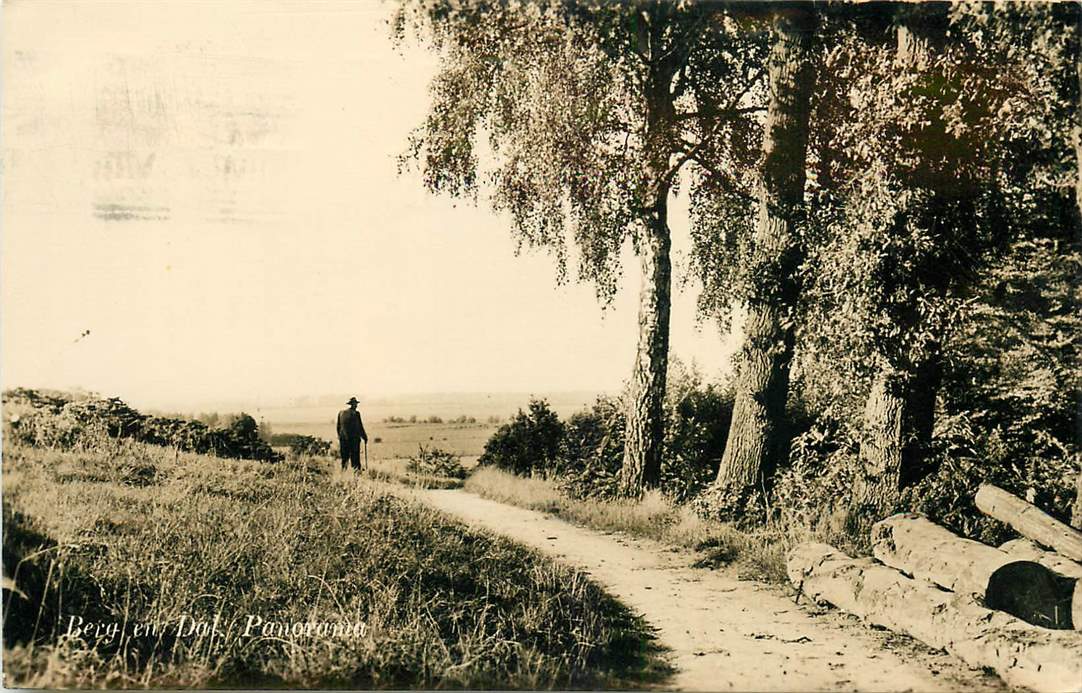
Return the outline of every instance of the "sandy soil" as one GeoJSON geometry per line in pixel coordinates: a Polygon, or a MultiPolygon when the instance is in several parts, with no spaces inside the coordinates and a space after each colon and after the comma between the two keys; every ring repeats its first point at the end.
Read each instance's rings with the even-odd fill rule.
{"type": "Polygon", "coordinates": [[[620,600],[642,614],[656,628],[660,643],[671,651],[671,662],[677,671],[667,687],[685,690],[817,691],[822,690],[905,691],[1004,690],[998,678],[970,668],[948,654],[931,650],[905,637],[869,628],[845,615],[794,602],[782,588],[741,580],[727,570],[692,569],[693,554],[651,541],[577,527],[555,517],[494,502],[460,490],[421,491],[421,496],[433,505],[472,524],[498,532],[588,572],[620,600]]]}

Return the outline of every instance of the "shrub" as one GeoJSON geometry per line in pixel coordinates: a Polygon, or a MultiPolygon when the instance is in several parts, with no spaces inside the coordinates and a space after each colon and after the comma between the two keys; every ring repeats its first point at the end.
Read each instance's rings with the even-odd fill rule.
{"type": "Polygon", "coordinates": [[[1010,430],[997,426],[981,426],[981,418],[969,414],[940,416],[936,424],[934,458],[937,470],[903,492],[903,507],[924,514],[963,535],[991,544],[997,544],[1015,535],[1005,525],[984,515],[974,505],[974,495],[982,483],[993,483],[1033,503],[1061,521],[1069,521],[1071,504],[1075,496],[1075,485],[1081,460],[1078,452],[1060,448],[1044,449],[1030,441],[1019,441],[1010,430]]]}
{"type": "Polygon", "coordinates": [[[270,444],[276,447],[288,447],[294,456],[308,456],[319,457],[328,455],[331,448],[331,442],[316,437],[292,433],[273,434],[270,439],[270,444]]]}
{"type": "Polygon", "coordinates": [[[557,470],[560,476],[559,485],[562,491],[573,498],[580,499],[590,498],[611,499],[617,495],[617,478],[622,465],[626,420],[623,401],[618,398],[600,396],[590,410],[575,413],[569,419],[566,426],[561,459],[557,470]]]}
{"type": "Polygon", "coordinates": [[[686,369],[676,361],[669,374],[665,404],[666,432],[661,470],[661,488],[669,498],[678,503],[686,502],[708,486],[716,476],[726,444],[732,414],[733,394],[728,388],[710,383],[704,385],[700,374],[693,369],[686,369]]]}
{"type": "Polygon", "coordinates": [[[431,476],[447,477],[457,479],[463,479],[468,475],[458,455],[435,447],[429,448],[419,444],[419,450],[417,455],[410,457],[407,466],[408,471],[419,474],[431,476]]]}
{"type": "Polygon", "coordinates": [[[45,394],[33,390],[17,389],[4,393],[5,434],[20,443],[38,447],[68,449],[79,447],[92,448],[105,444],[110,440],[130,440],[199,453],[208,453],[224,457],[270,461],[281,461],[281,456],[259,437],[258,426],[252,417],[243,413],[232,417],[229,427],[212,429],[199,422],[143,415],[117,398],[80,397],[45,394]]]}
{"type": "MultiPolygon", "coordinates": [[[[778,522],[787,529],[813,531],[821,527],[824,519],[849,514],[850,490],[859,470],[858,447],[854,432],[830,420],[825,420],[793,439],[789,465],[778,471],[768,500],[763,500],[763,507],[754,509],[766,515],[765,519],[778,522]]],[[[860,524],[861,518],[850,517],[850,523],[860,524]]],[[[867,533],[855,532],[861,537],[867,533]]]]}
{"type": "Polygon", "coordinates": [[[501,426],[486,443],[483,452],[478,461],[479,465],[490,465],[522,475],[554,469],[559,459],[564,433],[564,426],[545,400],[532,399],[528,405],[529,413],[520,410],[510,422],[501,426]]]}
{"type": "MultiPolygon", "coordinates": [[[[666,435],[664,440],[660,476],[660,489],[674,503],[684,503],[708,486],[716,475],[725,446],[732,409],[732,393],[726,388],[713,384],[703,384],[701,375],[674,360],[669,374],[664,409],[666,435]]],[[[589,411],[576,413],[568,421],[561,461],[555,471],[561,475],[561,487],[574,498],[611,498],[617,495],[617,479],[622,463],[626,421],[626,406],[622,398],[600,397],[589,411]]]]}

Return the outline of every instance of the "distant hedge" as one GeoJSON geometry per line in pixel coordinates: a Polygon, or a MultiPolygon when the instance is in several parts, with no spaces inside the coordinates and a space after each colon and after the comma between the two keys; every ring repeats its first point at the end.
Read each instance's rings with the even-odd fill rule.
{"type": "Polygon", "coordinates": [[[293,454],[298,455],[321,456],[329,454],[331,446],[330,442],[316,437],[293,433],[280,433],[270,435],[270,444],[275,447],[288,447],[293,454]]]}
{"type": "Polygon", "coordinates": [[[5,434],[15,441],[32,446],[70,448],[105,436],[116,439],[129,439],[151,444],[174,447],[180,450],[228,458],[249,459],[277,462],[284,458],[258,436],[258,425],[250,415],[242,413],[228,427],[212,428],[201,422],[141,414],[118,398],[101,398],[68,393],[18,388],[3,392],[3,401],[5,434]]]}

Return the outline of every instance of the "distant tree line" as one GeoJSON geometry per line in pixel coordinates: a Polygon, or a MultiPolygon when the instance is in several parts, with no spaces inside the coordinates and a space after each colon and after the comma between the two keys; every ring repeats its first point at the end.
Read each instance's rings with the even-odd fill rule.
{"type": "Polygon", "coordinates": [[[770,494],[797,493],[794,478],[821,485],[822,503],[835,502],[826,487],[847,489],[849,510],[872,519],[906,506],[968,523],[965,498],[985,478],[1024,493],[1058,516],[1068,516],[1082,481],[1077,423],[1081,387],[1078,357],[1082,209],[1079,3],[812,3],[531,1],[513,4],[443,0],[402,0],[393,29],[399,38],[416,37],[440,56],[427,117],[411,138],[403,166],[417,165],[429,190],[474,199],[483,186],[495,211],[508,214],[517,243],[552,250],[561,282],[569,278],[568,245],[575,244],[579,261],[573,276],[593,283],[603,304],[612,300],[622,276],[621,249],[630,244],[640,261],[639,343],[621,412],[624,430],[617,485],[621,496],[664,485],[668,336],[672,277],[668,202],[678,192],[689,195],[693,246],[689,277],[698,280],[700,314],[727,329],[734,315],[742,316],[744,343],[737,360],[726,446],[711,485],[696,496],[702,512],[735,519],[759,511],[770,494]],[[491,155],[478,152],[482,136],[491,155]]]}
{"type": "MultiPolygon", "coordinates": [[[[426,417],[417,415],[403,416],[393,415],[384,417],[383,422],[390,424],[442,424],[446,423],[451,424],[475,424],[479,422],[478,417],[463,414],[456,417],[445,419],[436,415],[431,415],[426,417]]],[[[500,423],[501,417],[493,415],[486,418],[485,422],[489,424],[495,424],[500,423]]]]}

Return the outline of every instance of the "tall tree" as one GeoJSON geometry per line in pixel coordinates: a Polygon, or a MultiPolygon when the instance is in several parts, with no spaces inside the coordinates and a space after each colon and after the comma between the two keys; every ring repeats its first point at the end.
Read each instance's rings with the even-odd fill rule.
{"type": "MultiPolygon", "coordinates": [[[[936,397],[941,379],[941,324],[928,326],[920,304],[932,294],[938,299],[944,295],[949,278],[931,267],[880,272],[883,289],[889,294],[923,279],[924,292],[909,292],[892,304],[892,326],[907,338],[889,343],[901,347],[881,349],[877,354],[878,368],[866,404],[860,450],[861,472],[854,480],[853,503],[882,508],[896,504],[900,490],[925,474],[923,466],[931,441],[936,397]]],[[[932,3],[918,6],[899,5],[896,10],[896,48],[894,65],[899,77],[898,103],[918,93],[926,102],[918,106],[923,118],[900,129],[903,149],[894,166],[904,190],[919,192],[913,205],[898,210],[894,223],[898,230],[918,225],[934,236],[951,221],[941,217],[968,201],[964,198],[973,193],[960,178],[964,169],[938,149],[950,138],[943,112],[944,90],[937,88],[936,58],[945,48],[948,20],[947,5],[932,3]]],[[[898,264],[899,257],[887,260],[898,264]]]]}
{"type": "MultiPolygon", "coordinates": [[[[1017,240],[1063,233],[1061,214],[1066,102],[1065,67],[1075,65],[1067,55],[1061,5],[944,5],[894,5],[895,28],[889,35],[873,24],[840,45],[837,74],[845,77],[824,92],[843,94],[828,114],[828,144],[815,172],[818,181],[828,181],[815,206],[813,224],[823,236],[808,264],[809,297],[815,331],[833,341],[834,371],[851,383],[864,383],[863,421],[857,424],[860,462],[853,489],[854,501],[879,514],[898,502],[900,490],[930,471],[938,457],[927,456],[935,422],[936,394],[945,369],[957,354],[956,338],[967,306],[988,267],[1017,240]]],[[[806,345],[816,338],[805,330],[806,345]]]]}
{"type": "MultiPolygon", "coordinates": [[[[1082,41],[1082,35],[1076,18],[1074,38],[1074,52],[1076,72],[1076,84],[1073,135],[1075,154],[1075,201],[1078,214],[1077,221],[1077,233],[1082,236],[1082,47],[1078,44],[1082,41]]],[[[1082,529],[1082,467],[1081,465],[1076,480],[1076,496],[1073,508],[1071,523],[1075,528],[1082,529]]],[[[1078,402],[1078,428],[1082,431],[1082,402],[1078,402]]],[[[1077,241],[1082,244],[1082,238],[1078,237],[1077,241]]]]}
{"type": "Polygon", "coordinates": [[[441,66],[432,88],[430,115],[411,141],[411,157],[422,160],[426,185],[432,190],[476,197],[479,162],[476,141],[479,131],[486,131],[494,165],[488,171],[494,209],[509,212],[518,243],[551,248],[557,257],[560,281],[566,279],[568,233],[579,251],[578,278],[593,282],[603,303],[612,299],[621,273],[620,250],[629,240],[640,259],[639,341],[631,381],[621,488],[631,496],[658,482],[663,436],[663,403],[669,346],[671,275],[668,200],[686,163],[697,177],[727,177],[704,156],[724,134],[758,127],[748,97],[756,85],[763,37],[731,19],[724,6],[695,2],[532,2],[512,7],[499,2],[468,4],[440,0],[404,4],[395,24],[399,36],[410,26],[441,55],[441,66]]]}
{"type": "Polygon", "coordinates": [[[735,404],[728,440],[715,484],[721,506],[738,507],[745,497],[760,485],[761,477],[786,455],[785,413],[794,340],[794,316],[799,296],[798,269],[803,260],[803,251],[796,228],[803,210],[810,104],[817,74],[814,34],[817,19],[815,10],[809,3],[780,6],[773,12],[770,53],[768,60],[768,112],[763,136],[757,219],[750,252],[743,351],[738,373],[735,404]]]}

